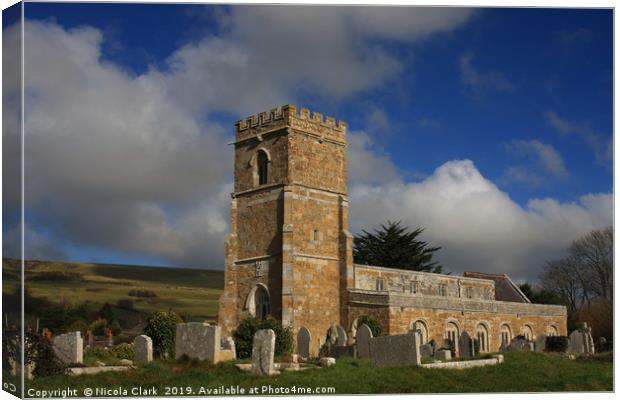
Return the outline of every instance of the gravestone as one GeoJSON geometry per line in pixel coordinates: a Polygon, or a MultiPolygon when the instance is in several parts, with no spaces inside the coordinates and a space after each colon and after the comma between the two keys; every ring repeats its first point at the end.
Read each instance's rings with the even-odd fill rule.
{"type": "Polygon", "coordinates": [[[369,351],[369,344],[370,340],[373,336],[371,329],[366,324],[362,324],[361,326],[357,328],[356,342],[357,352],[357,356],[361,358],[367,358],[370,356],[369,351]]]}
{"type": "Polygon", "coordinates": [[[433,355],[439,349],[439,345],[438,344],[435,340],[436,339],[432,339],[427,343],[431,346],[433,355]]]}
{"type": "Polygon", "coordinates": [[[153,359],[153,348],[152,341],[150,337],[145,335],[140,335],[135,338],[133,343],[134,349],[134,361],[137,363],[150,363],[153,359]]]}
{"type": "Polygon", "coordinates": [[[83,363],[83,348],[84,346],[81,332],[77,331],[60,335],[53,338],[53,348],[56,355],[63,363],[70,364],[79,364],[83,363]]]}
{"type": "Polygon", "coordinates": [[[578,330],[575,330],[570,334],[569,339],[569,352],[580,354],[585,353],[586,348],[585,347],[585,342],[583,333],[578,330]]]}
{"type": "Polygon", "coordinates": [[[370,359],[373,366],[382,367],[417,365],[421,365],[421,358],[419,349],[421,344],[421,339],[420,334],[416,332],[412,332],[404,335],[382,336],[370,339],[370,359]]]}
{"type": "Polygon", "coordinates": [[[528,350],[530,349],[528,340],[526,339],[522,336],[515,336],[507,347],[508,352],[509,351],[517,351],[528,350]]]}
{"type": "Polygon", "coordinates": [[[459,353],[460,357],[465,358],[472,358],[474,355],[474,351],[472,339],[466,330],[459,337],[458,345],[459,353]]]}
{"type": "Polygon", "coordinates": [[[347,335],[345,330],[342,326],[338,325],[336,325],[337,336],[336,341],[336,346],[346,346],[347,342],[347,335]]]}
{"type": "Polygon", "coordinates": [[[210,325],[207,323],[192,322],[177,324],[176,328],[175,347],[175,356],[177,360],[184,355],[192,359],[206,360],[212,363],[216,363],[220,360],[219,356],[221,343],[220,336],[220,327],[216,325],[210,325]]]}
{"type": "Polygon", "coordinates": [[[541,352],[545,351],[546,345],[546,341],[547,335],[543,334],[541,334],[536,337],[535,344],[535,351],[537,352],[541,352]]]}
{"type": "Polygon", "coordinates": [[[252,354],[252,373],[259,375],[273,375],[279,372],[274,367],[275,338],[276,339],[274,330],[269,329],[263,329],[256,332],[253,339],[252,354]]]}
{"type": "Polygon", "coordinates": [[[234,340],[231,336],[227,336],[227,337],[222,339],[221,344],[221,351],[219,352],[225,351],[230,353],[229,359],[235,359],[236,357],[236,348],[234,340]]]}
{"type": "Polygon", "coordinates": [[[420,351],[421,357],[428,358],[434,357],[433,356],[433,350],[432,345],[427,343],[420,346],[420,351]]]}
{"type": "Polygon", "coordinates": [[[310,352],[311,336],[309,331],[306,327],[301,327],[297,335],[297,352],[299,356],[306,359],[310,359],[310,352]]]}
{"type": "Polygon", "coordinates": [[[446,349],[440,349],[435,352],[435,359],[441,361],[447,361],[451,360],[451,351],[446,349]]]}
{"type": "Polygon", "coordinates": [[[356,357],[356,348],[354,345],[350,346],[341,346],[335,345],[337,346],[332,346],[330,349],[330,357],[336,358],[347,357],[356,357]]]}

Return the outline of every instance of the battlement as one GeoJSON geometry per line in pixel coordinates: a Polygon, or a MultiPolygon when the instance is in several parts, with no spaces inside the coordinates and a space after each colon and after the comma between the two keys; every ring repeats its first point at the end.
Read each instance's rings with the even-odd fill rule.
{"type": "Polygon", "coordinates": [[[323,114],[316,112],[312,112],[308,109],[303,107],[299,109],[293,104],[288,104],[283,106],[271,109],[269,112],[262,112],[256,115],[252,115],[244,119],[240,120],[236,123],[236,132],[237,140],[243,140],[270,131],[277,130],[283,128],[291,128],[320,136],[345,141],[346,123],[340,120],[336,122],[335,118],[330,116],[323,116],[323,114]]]}

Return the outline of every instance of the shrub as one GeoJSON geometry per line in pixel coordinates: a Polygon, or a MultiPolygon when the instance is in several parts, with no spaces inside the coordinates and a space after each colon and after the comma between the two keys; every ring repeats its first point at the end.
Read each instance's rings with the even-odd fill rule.
{"type": "Polygon", "coordinates": [[[114,335],[116,335],[120,334],[122,330],[118,320],[116,319],[115,319],[110,323],[109,327],[114,335]]]}
{"type": "Polygon", "coordinates": [[[79,331],[83,333],[87,331],[88,329],[88,325],[84,320],[80,319],[73,321],[69,327],[69,331],[72,332],[79,331]]]}
{"type": "Polygon", "coordinates": [[[133,310],[134,306],[134,303],[132,299],[121,299],[117,301],[117,307],[122,309],[129,310],[133,310]]]}
{"type": "Polygon", "coordinates": [[[267,319],[261,320],[251,317],[241,321],[233,333],[237,355],[238,358],[247,358],[251,357],[253,340],[254,335],[258,330],[265,329],[272,329],[275,333],[276,337],[275,350],[275,355],[279,356],[290,352],[292,347],[292,330],[289,328],[284,328],[280,322],[270,316],[267,319]]]}
{"type": "Polygon", "coordinates": [[[176,331],[176,325],[183,322],[181,318],[174,311],[169,311],[167,312],[155,312],[148,318],[143,333],[151,338],[153,343],[153,349],[155,354],[162,358],[173,358],[174,356],[175,337],[176,331]]]}
{"type": "Polygon", "coordinates": [[[105,319],[99,318],[91,323],[90,328],[90,329],[95,336],[101,336],[105,335],[105,329],[107,326],[107,322],[105,319]]]}
{"type": "Polygon", "coordinates": [[[613,341],[611,340],[606,340],[605,338],[601,337],[597,340],[596,345],[596,352],[599,353],[613,351],[613,341]]]}
{"type": "Polygon", "coordinates": [[[568,348],[569,341],[567,336],[548,336],[545,341],[545,350],[549,352],[566,352],[568,348]]]}
{"type": "Polygon", "coordinates": [[[35,332],[26,332],[25,363],[34,363],[33,375],[36,377],[41,377],[65,374],[66,366],[57,356],[53,349],[52,341],[44,336],[35,332]]]}
{"type": "Polygon", "coordinates": [[[99,311],[99,317],[108,321],[111,321],[117,318],[116,317],[114,310],[113,310],[111,305],[107,302],[106,302],[99,311]]]}
{"type": "Polygon", "coordinates": [[[109,348],[110,353],[117,358],[122,359],[127,359],[132,360],[134,357],[134,350],[133,345],[126,343],[120,343],[122,344],[115,345],[109,348]]]}
{"type": "Polygon", "coordinates": [[[362,316],[358,318],[358,320],[357,327],[361,326],[362,324],[366,324],[371,330],[373,337],[377,337],[380,336],[381,332],[381,327],[378,321],[374,318],[370,316],[362,316]]]}
{"type": "Polygon", "coordinates": [[[150,290],[139,290],[133,289],[128,292],[128,295],[134,297],[141,297],[150,298],[157,297],[157,295],[154,291],[150,290]]]}

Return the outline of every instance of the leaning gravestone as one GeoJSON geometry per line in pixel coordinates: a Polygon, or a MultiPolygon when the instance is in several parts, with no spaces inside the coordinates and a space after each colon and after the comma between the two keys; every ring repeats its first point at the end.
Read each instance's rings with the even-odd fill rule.
{"type": "Polygon", "coordinates": [[[135,363],[150,363],[153,359],[153,348],[152,341],[150,337],[145,335],[140,335],[135,338],[133,343],[134,351],[134,359],[135,363]]]}
{"type": "Polygon", "coordinates": [[[80,331],[63,334],[53,338],[53,348],[56,355],[63,363],[70,364],[79,364],[83,363],[83,340],[80,331]]]}
{"type": "Polygon", "coordinates": [[[309,331],[306,327],[301,327],[297,335],[297,352],[299,356],[306,359],[310,359],[310,352],[311,336],[309,331]]]}
{"type": "Polygon", "coordinates": [[[510,343],[507,347],[507,350],[512,351],[517,351],[528,350],[530,349],[529,344],[529,342],[522,336],[517,336],[512,339],[510,343]]]}
{"type": "Polygon", "coordinates": [[[342,326],[338,325],[336,325],[337,336],[336,341],[336,346],[346,346],[347,344],[347,335],[345,330],[342,326]]]}
{"type": "Polygon", "coordinates": [[[357,352],[357,356],[361,358],[367,358],[370,356],[369,351],[369,343],[373,336],[371,329],[366,324],[362,324],[361,326],[357,328],[356,342],[357,352]]]}
{"type": "Polygon", "coordinates": [[[536,337],[535,344],[535,351],[537,352],[541,352],[545,351],[546,345],[546,341],[547,335],[543,334],[541,334],[536,337]]]}
{"type": "Polygon", "coordinates": [[[382,336],[370,339],[370,359],[373,366],[382,367],[417,365],[421,365],[421,358],[419,350],[421,343],[421,339],[420,334],[416,332],[412,332],[404,335],[382,336]]]}
{"type": "Polygon", "coordinates": [[[272,375],[277,373],[274,364],[275,340],[275,332],[270,329],[263,329],[256,332],[253,339],[252,356],[252,373],[259,375],[272,375]]]}
{"type": "Polygon", "coordinates": [[[471,338],[467,331],[464,331],[460,336],[458,345],[459,353],[460,357],[465,358],[472,358],[474,355],[473,343],[471,338]]]}
{"type": "Polygon", "coordinates": [[[441,361],[447,361],[451,360],[451,351],[446,349],[438,349],[435,353],[435,359],[441,361]]]}

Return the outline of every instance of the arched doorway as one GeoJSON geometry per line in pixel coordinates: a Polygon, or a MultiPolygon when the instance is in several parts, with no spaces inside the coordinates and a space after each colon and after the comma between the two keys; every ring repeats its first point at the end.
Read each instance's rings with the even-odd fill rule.
{"type": "Polygon", "coordinates": [[[270,297],[269,292],[267,288],[264,284],[260,283],[253,288],[248,295],[246,302],[246,309],[249,315],[261,319],[265,319],[269,315],[270,311],[270,297]]]}

